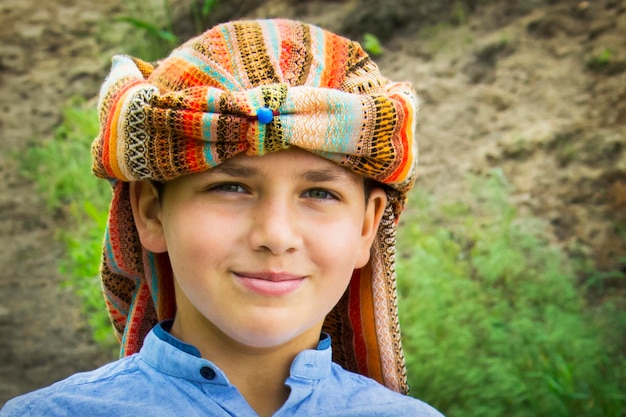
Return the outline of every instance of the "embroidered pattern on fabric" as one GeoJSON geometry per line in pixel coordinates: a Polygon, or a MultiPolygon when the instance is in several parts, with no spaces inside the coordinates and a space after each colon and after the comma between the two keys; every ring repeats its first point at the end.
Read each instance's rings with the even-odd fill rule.
{"type": "Polygon", "coordinates": [[[153,87],[139,88],[131,97],[127,115],[125,118],[126,122],[124,133],[126,137],[126,165],[133,179],[137,180],[154,178],[154,174],[151,170],[146,156],[148,147],[147,143],[150,138],[150,133],[146,121],[145,107],[150,101],[152,96],[157,93],[157,89],[153,87]]]}

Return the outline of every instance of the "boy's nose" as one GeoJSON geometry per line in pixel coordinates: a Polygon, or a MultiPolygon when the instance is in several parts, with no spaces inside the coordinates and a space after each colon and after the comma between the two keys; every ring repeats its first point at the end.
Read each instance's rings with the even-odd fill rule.
{"type": "Polygon", "coordinates": [[[279,255],[297,250],[302,243],[302,237],[298,230],[297,216],[295,212],[295,208],[290,202],[283,199],[273,198],[259,203],[252,220],[252,225],[249,236],[250,242],[254,250],[266,251],[275,255],[279,255]]]}

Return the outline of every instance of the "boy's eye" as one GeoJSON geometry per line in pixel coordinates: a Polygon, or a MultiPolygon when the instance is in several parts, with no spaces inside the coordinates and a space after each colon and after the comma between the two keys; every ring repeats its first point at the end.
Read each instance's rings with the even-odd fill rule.
{"type": "Polygon", "coordinates": [[[246,190],[242,185],[235,183],[223,183],[219,184],[213,185],[208,188],[208,191],[214,191],[230,193],[242,193],[246,192],[246,190]]]}
{"type": "Polygon", "coordinates": [[[323,200],[328,199],[337,199],[337,197],[331,192],[327,190],[323,189],[312,189],[305,192],[305,196],[311,198],[323,200]]]}

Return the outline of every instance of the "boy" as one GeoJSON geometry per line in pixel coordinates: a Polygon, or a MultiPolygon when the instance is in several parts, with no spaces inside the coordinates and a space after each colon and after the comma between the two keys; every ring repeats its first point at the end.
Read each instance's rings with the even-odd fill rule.
{"type": "Polygon", "coordinates": [[[114,193],[105,241],[102,274],[106,302],[121,343],[122,359],[94,371],[73,376],[49,387],[13,400],[0,412],[2,416],[40,415],[287,416],[441,416],[435,409],[408,396],[396,310],[394,258],[396,224],[407,192],[415,181],[416,148],[413,136],[417,102],[410,85],[387,81],[358,44],[305,23],[278,19],[225,23],[182,45],[155,67],[132,57],[116,57],[111,73],[101,89],[99,106],[101,130],[93,145],[95,175],[111,180],[114,193]]]}

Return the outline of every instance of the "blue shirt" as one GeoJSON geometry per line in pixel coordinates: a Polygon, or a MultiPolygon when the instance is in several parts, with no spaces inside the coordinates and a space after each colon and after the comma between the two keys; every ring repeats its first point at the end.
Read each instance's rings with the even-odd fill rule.
{"type": "MultiPolygon", "coordinates": [[[[140,352],[109,364],[90,372],[79,373],[45,388],[11,399],[0,412],[0,417],[35,416],[127,416],[131,417],[144,416],[233,416],[242,417],[258,416],[222,371],[211,362],[202,358],[196,348],[177,339],[167,332],[163,323],[156,326],[148,335],[140,352]]],[[[443,417],[435,409],[416,399],[393,392],[371,379],[345,370],[331,360],[330,336],[324,335],[316,350],[306,350],[297,355],[291,366],[290,374],[285,383],[291,388],[288,400],[273,416],[354,416],[443,417]]]]}

